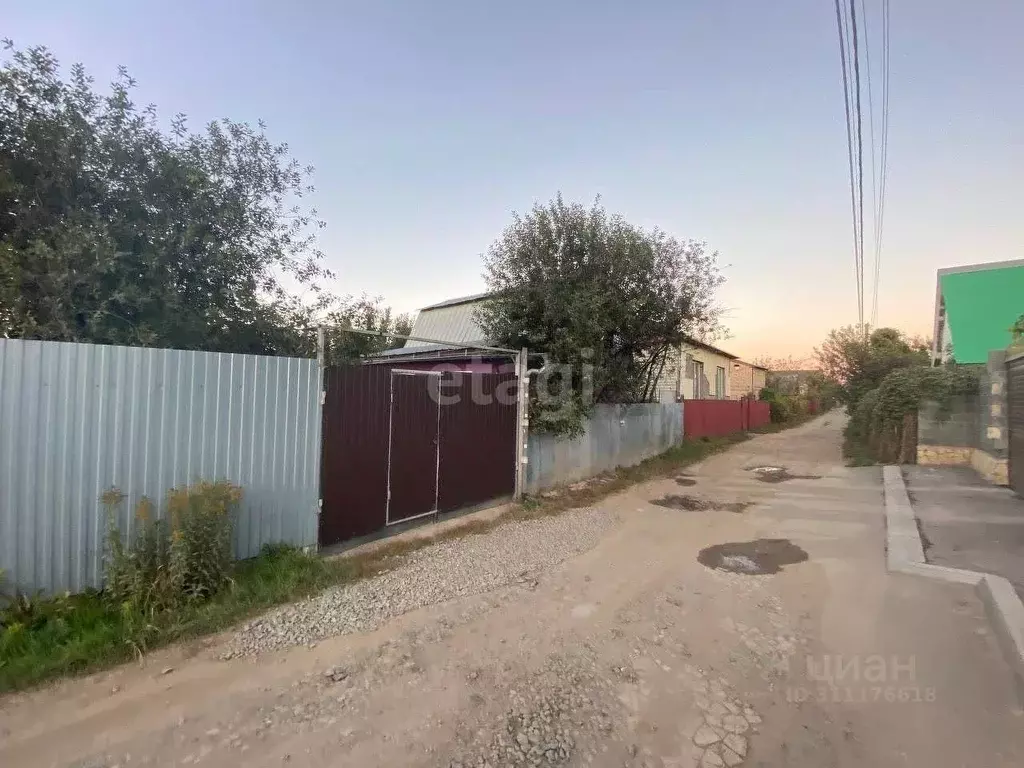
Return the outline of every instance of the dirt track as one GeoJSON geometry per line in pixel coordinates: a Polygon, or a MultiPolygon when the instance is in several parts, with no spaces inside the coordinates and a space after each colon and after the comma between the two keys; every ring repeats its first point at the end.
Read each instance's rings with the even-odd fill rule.
{"type": "Polygon", "coordinates": [[[246,765],[470,766],[485,765],[711,766],[737,764],[773,766],[995,766],[1024,765],[1024,718],[980,605],[969,588],[885,575],[880,489],[877,469],[846,469],[839,455],[840,417],[834,415],[789,432],[755,438],[686,472],[692,484],[665,477],[611,497],[595,513],[615,520],[591,549],[512,583],[407,613],[368,633],[345,635],[252,658],[221,660],[230,637],[163,652],[135,665],[0,701],[0,766],[246,765]],[[753,467],[784,466],[793,478],[764,480],[753,467]],[[702,502],[682,509],[650,502],[685,494],[702,502]],[[718,546],[716,563],[737,572],[709,568],[697,561],[703,549],[718,546]],[[828,667],[847,675],[830,687],[819,674],[828,667]],[[783,553],[767,567],[758,559],[783,553]]]}

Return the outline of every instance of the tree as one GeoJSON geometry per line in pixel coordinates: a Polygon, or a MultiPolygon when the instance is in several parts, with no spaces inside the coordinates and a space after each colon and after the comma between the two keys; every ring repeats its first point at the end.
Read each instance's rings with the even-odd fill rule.
{"type": "Polygon", "coordinates": [[[312,170],[289,156],[287,145],[270,143],[263,128],[229,120],[213,121],[200,133],[189,132],[183,115],[174,117],[169,134],[160,129],[154,106],[139,109],[130,98],[135,83],[122,68],[107,94],[98,94],[81,64],[73,66],[68,81],[61,79],[57,60],[43,47],[18,50],[5,40],[9,56],[0,67],[0,336],[259,353],[298,354],[315,346],[315,322],[337,302],[321,290],[318,281],[329,276],[316,245],[316,231],[324,226],[315,211],[302,208],[312,170]],[[286,284],[302,289],[302,298],[288,292],[286,284]]]}
{"type": "Polygon", "coordinates": [[[547,381],[549,398],[535,407],[534,419],[541,429],[570,433],[578,429],[592,399],[598,402],[650,401],[667,357],[687,335],[702,336],[717,329],[718,312],[714,292],[722,281],[714,254],[701,242],[677,240],[658,230],[644,230],[615,215],[609,215],[597,201],[589,208],[578,203],[566,204],[560,195],[546,205],[537,205],[526,215],[517,215],[485,255],[485,279],[492,294],[477,318],[488,339],[502,346],[544,352],[561,367],[547,381]]]}
{"type": "Polygon", "coordinates": [[[797,359],[791,356],[783,357],[774,357],[767,355],[761,355],[752,360],[753,364],[764,368],[771,372],[780,371],[796,371],[809,370],[816,367],[816,362],[805,359],[797,359]]]}
{"type": "Polygon", "coordinates": [[[831,331],[822,346],[815,350],[823,374],[839,386],[839,399],[852,408],[868,392],[876,388],[889,373],[900,368],[927,365],[929,344],[923,339],[911,338],[894,328],[878,328],[866,336],[866,328],[851,325],[831,331]]]}
{"type": "Polygon", "coordinates": [[[323,320],[327,332],[328,364],[345,364],[390,349],[404,346],[405,340],[397,337],[410,335],[412,326],[410,315],[404,314],[394,315],[392,309],[384,305],[382,298],[363,296],[358,299],[346,298],[330,311],[323,320]],[[382,335],[371,336],[349,332],[353,328],[377,332],[382,335]]]}

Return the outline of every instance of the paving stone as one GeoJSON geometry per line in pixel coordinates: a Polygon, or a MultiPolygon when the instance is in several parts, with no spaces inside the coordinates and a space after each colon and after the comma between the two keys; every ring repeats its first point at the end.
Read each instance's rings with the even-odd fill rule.
{"type": "Polygon", "coordinates": [[[747,739],[743,736],[734,733],[730,733],[724,737],[724,745],[738,754],[742,758],[746,756],[747,748],[747,739]]]}
{"type": "Polygon", "coordinates": [[[741,734],[747,731],[750,727],[748,721],[742,716],[729,714],[723,718],[723,727],[728,731],[737,734],[741,734]]]}
{"type": "Polygon", "coordinates": [[[705,725],[700,727],[694,735],[693,740],[696,745],[702,747],[706,747],[721,741],[721,736],[709,726],[705,725]]]}
{"type": "Polygon", "coordinates": [[[729,748],[723,748],[722,753],[722,759],[725,765],[731,768],[739,765],[743,762],[743,758],[729,748]]]}

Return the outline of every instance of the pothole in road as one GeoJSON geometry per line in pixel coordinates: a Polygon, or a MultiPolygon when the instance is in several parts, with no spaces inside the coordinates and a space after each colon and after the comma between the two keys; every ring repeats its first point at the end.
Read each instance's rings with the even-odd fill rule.
{"type": "Polygon", "coordinates": [[[710,546],[700,551],[697,558],[700,563],[708,568],[749,575],[777,574],[784,566],[808,561],[808,553],[787,539],[760,539],[747,542],[731,542],[710,546]]]}
{"type": "Polygon", "coordinates": [[[680,475],[675,478],[676,483],[681,486],[691,487],[696,485],[696,480],[690,477],[684,475],[680,475]]]}
{"type": "Polygon", "coordinates": [[[748,502],[718,502],[713,500],[691,495],[677,495],[669,494],[660,499],[651,500],[651,504],[677,510],[690,511],[722,510],[740,514],[752,503],[748,502]]]}
{"type": "Polygon", "coordinates": [[[790,480],[798,479],[813,480],[821,479],[821,475],[811,475],[793,474],[789,472],[788,468],[779,466],[762,466],[749,468],[754,473],[759,481],[769,483],[778,483],[790,480]]]}

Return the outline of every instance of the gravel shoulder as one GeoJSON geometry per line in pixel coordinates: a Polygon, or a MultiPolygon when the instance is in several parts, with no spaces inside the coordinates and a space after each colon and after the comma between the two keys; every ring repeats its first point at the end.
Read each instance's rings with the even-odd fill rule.
{"type": "Polygon", "coordinates": [[[332,636],[375,630],[390,619],[421,607],[490,591],[513,582],[536,583],[536,574],[593,547],[617,521],[614,513],[606,509],[574,510],[555,517],[504,523],[498,531],[439,542],[407,555],[397,567],[378,576],[324,592],[312,598],[276,609],[246,624],[234,634],[223,657],[247,656],[296,645],[307,645],[332,636]]]}

